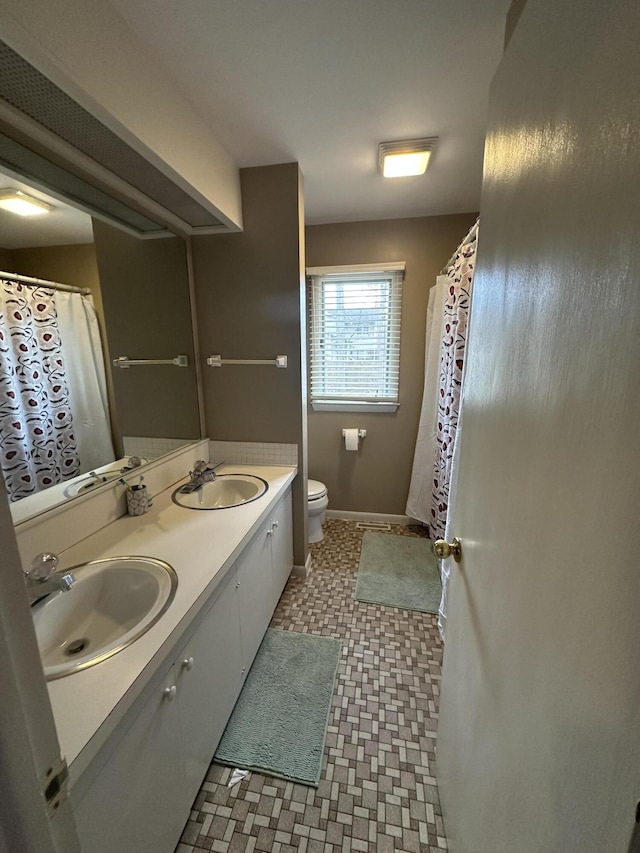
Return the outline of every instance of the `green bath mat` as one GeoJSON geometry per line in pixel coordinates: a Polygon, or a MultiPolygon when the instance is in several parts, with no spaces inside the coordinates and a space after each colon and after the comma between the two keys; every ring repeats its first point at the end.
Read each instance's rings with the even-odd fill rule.
{"type": "Polygon", "coordinates": [[[342,643],[337,639],[268,628],[215,755],[215,760],[223,764],[254,770],[316,787],[319,782],[327,727],[342,643]]]}
{"type": "Polygon", "coordinates": [[[423,612],[438,613],[442,588],[436,559],[431,550],[432,541],[421,538],[367,531],[363,538],[355,595],[356,600],[423,612]]]}

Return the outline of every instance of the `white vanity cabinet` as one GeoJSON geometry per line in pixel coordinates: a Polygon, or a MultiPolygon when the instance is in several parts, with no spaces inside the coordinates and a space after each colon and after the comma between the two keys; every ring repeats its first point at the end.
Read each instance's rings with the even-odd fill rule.
{"type": "Polygon", "coordinates": [[[96,778],[73,808],[84,853],[171,853],[177,844],[192,805],[233,708],[241,687],[241,659],[237,577],[235,567],[230,572],[190,638],[174,658],[172,664],[151,692],[131,725],[108,758],[96,778]]]}
{"type": "Polygon", "coordinates": [[[277,504],[267,520],[260,528],[237,562],[242,648],[242,672],[244,680],[254,659],[291,571],[293,563],[291,495],[289,491],[277,504]]]}
{"type": "Polygon", "coordinates": [[[240,692],[242,684],[263,637],[292,567],[291,493],[288,489],[237,559],[185,635],[163,667],[159,669],[72,791],[72,801],[83,853],[173,853],[190,812],[191,807],[240,692]]]}

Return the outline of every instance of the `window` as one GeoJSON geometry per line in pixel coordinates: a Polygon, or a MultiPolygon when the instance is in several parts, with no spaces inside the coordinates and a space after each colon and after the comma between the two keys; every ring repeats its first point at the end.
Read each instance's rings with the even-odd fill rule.
{"type": "Polygon", "coordinates": [[[398,391],[400,352],[401,296],[404,263],[393,264],[316,268],[308,270],[310,285],[310,398],[314,410],[325,411],[338,410],[395,411],[398,406],[398,391]]]}

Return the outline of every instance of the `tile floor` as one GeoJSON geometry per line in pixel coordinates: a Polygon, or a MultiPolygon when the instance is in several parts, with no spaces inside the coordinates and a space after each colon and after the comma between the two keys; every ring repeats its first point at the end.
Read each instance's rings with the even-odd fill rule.
{"type": "MultiPolygon", "coordinates": [[[[195,802],[176,853],[264,851],[314,853],[364,851],[420,853],[447,849],[433,766],[442,652],[435,616],[354,601],[353,594],[363,532],[351,521],[327,520],[324,541],[312,547],[313,570],[306,580],[291,577],[274,615],[271,627],[337,637],[343,640],[343,655],[332,705],[320,785],[315,789],[254,773],[230,790],[226,785],[232,769],[213,764],[195,802]]],[[[425,535],[421,529],[393,526],[391,532],[414,536],[425,535]]]]}

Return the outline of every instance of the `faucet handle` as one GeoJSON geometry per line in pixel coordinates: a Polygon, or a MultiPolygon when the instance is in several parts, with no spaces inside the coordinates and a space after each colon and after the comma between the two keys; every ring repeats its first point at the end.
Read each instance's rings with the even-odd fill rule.
{"type": "Polygon", "coordinates": [[[54,572],[58,565],[59,561],[58,557],[52,553],[45,552],[36,556],[31,562],[28,571],[24,574],[31,579],[37,581],[44,581],[54,572]]]}
{"type": "Polygon", "coordinates": [[[62,591],[69,591],[75,582],[74,576],[70,573],[66,573],[61,577],[60,582],[60,587],[62,591]]]}

